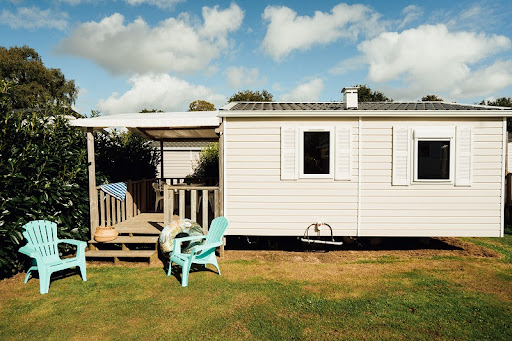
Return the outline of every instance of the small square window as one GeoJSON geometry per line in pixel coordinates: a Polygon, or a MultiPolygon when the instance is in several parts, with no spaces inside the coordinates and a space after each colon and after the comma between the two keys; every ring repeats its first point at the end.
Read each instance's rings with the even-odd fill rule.
{"type": "Polygon", "coordinates": [[[450,140],[417,140],[417,180],[450,180],[450,140]]]}

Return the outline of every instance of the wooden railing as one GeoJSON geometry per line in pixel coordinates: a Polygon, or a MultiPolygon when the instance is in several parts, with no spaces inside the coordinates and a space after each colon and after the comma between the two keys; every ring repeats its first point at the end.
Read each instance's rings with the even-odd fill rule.
{"type": "Polygon", "coordinates": [[[167,225],[172,221],[173,215],[178,215],[180,219],[187,218],[200,223],[206,233],[211,220],[220,215],[220,205],[219,186],[184,185],[172,185],[164,184],[164,224],[167,225]]]}
{"type": "Polygon", "coordinates": [[[157,179],[142,179],[144,180],[133,181],[129,180],[127,183],[127,190],[126,197],[124,201],[119,200],[103,191],[98,186],[97,188],[99,199],[99,226],[113,226],[132,217],[136,216],[143,212],[149,211],[154,207],[155,197],[152,184],[157,179]]]}

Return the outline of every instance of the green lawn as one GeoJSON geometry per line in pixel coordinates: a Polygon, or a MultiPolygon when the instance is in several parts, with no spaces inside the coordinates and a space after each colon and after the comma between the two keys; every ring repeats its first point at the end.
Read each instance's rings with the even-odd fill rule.
{"type": "Polygon", "coordinates": [[[476,247],[487,247],[497,252],[495,257],[472,256],[462,251],[431,250],[403,251],[343,251],[324,254],[314,253],[254,251],[229,251],[221,261],[222,277],[208,271],[191,273],[189,288],[182,288],[175,277],[167,277],[162,267],[142,267],[88,266],[88,282],[82,282],[78,275],[53,281],[48,295],[39,295],[39,279],[33,279],[24,286],[22,274],[0,282],[0,340],[53,339],[174,339],[178,340],[213,339],[275,340],[378,339],[512,340],[512,235],[502,238],[468,238],[459,242],[476,247]]]}

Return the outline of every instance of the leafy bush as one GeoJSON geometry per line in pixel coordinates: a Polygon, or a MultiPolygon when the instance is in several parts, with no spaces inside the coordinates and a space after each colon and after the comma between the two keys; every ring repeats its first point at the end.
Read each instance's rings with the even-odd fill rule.
{"type": "Polygon", "coordinates": [[[199,155],[199,159],[197,161],[192,177],[203,178],[219,178],[219,144],[216,142],[213,142],[204,147],[203,147],[199,155]]]}
{"type": "Polygon", "coordinates": [[[95,133],[95,157],[98,183],[113,182],[118,182],[130,180],[150,179],[156,177],[156,172],[160,157],[160,155],[155,148],[151,146],[151,142],[128,131],[111,130],[113,131],[101,131],[95,133]]]}
{"type": "Polygon", "coordinates": [[[44,219],[58,223],[58,237],[86,240],[89,226],[88,182],[86,140],[85,135],[80,130],[70,127],[66,118],[52,112],[40,113],[11,112],[5,105],[0,108],[0,198],[0,251],[0,278],[9,276],[21,270],[26,259],[17,252],[22,243],[22,226],[31,220],[44,219]]]}

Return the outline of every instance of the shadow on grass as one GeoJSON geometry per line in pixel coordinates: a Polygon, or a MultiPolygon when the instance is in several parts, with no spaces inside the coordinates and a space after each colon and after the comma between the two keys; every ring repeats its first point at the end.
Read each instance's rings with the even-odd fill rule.
{"type": "Polygon", "coordinates": [[[322,252],[326,252],[340,250],[437,250],[462,250],[462,248],[450,244],[438,239],[425,237],[420,238],[408,237],[350,238],[336,238],[337,241],[343,241],[343,245],[339,246],[327,244],[318,244],[301,242],[300,238],[294,237],[256,237],[234,236],[227,236],[226,250],[265,250],[305,252],[307,251],[322,252]]]}
{"type": "MultiPolygon", "coordinates": [[[[51,274],[50,284],[50,288],[51,290],[52,283],[69,277],[77,276],[83,279],[81,275],[80,269],[81,268],[77,267],[75,268],[71,268],[58,271],[51,274]]],[[[40,279],[39,271],[35,270],[33,271],[32,271],[28,281],[30,281],[36,279],[39,281],[40,279]]]]}
{"type": "MultiPolygon", "coordinates": [[[[193,275],[194,273],[201,272],[211,272],[217,274],[217,272],[203,265],[193,264],[191,267],[189,275],[189,281],[190,279],[190,275],[194,276],[193,275]]],[[[178,265],[174,264],[172,267],[171,271],[171,275],[176,278],[176,279],[181,285],[182,279],[182,267],[178,265]]],[[[167,274],[168,268],[170,265],[169,262],[166,267],[165,265],[163,269],[165,272],[165,274],[167,274]]]]}

